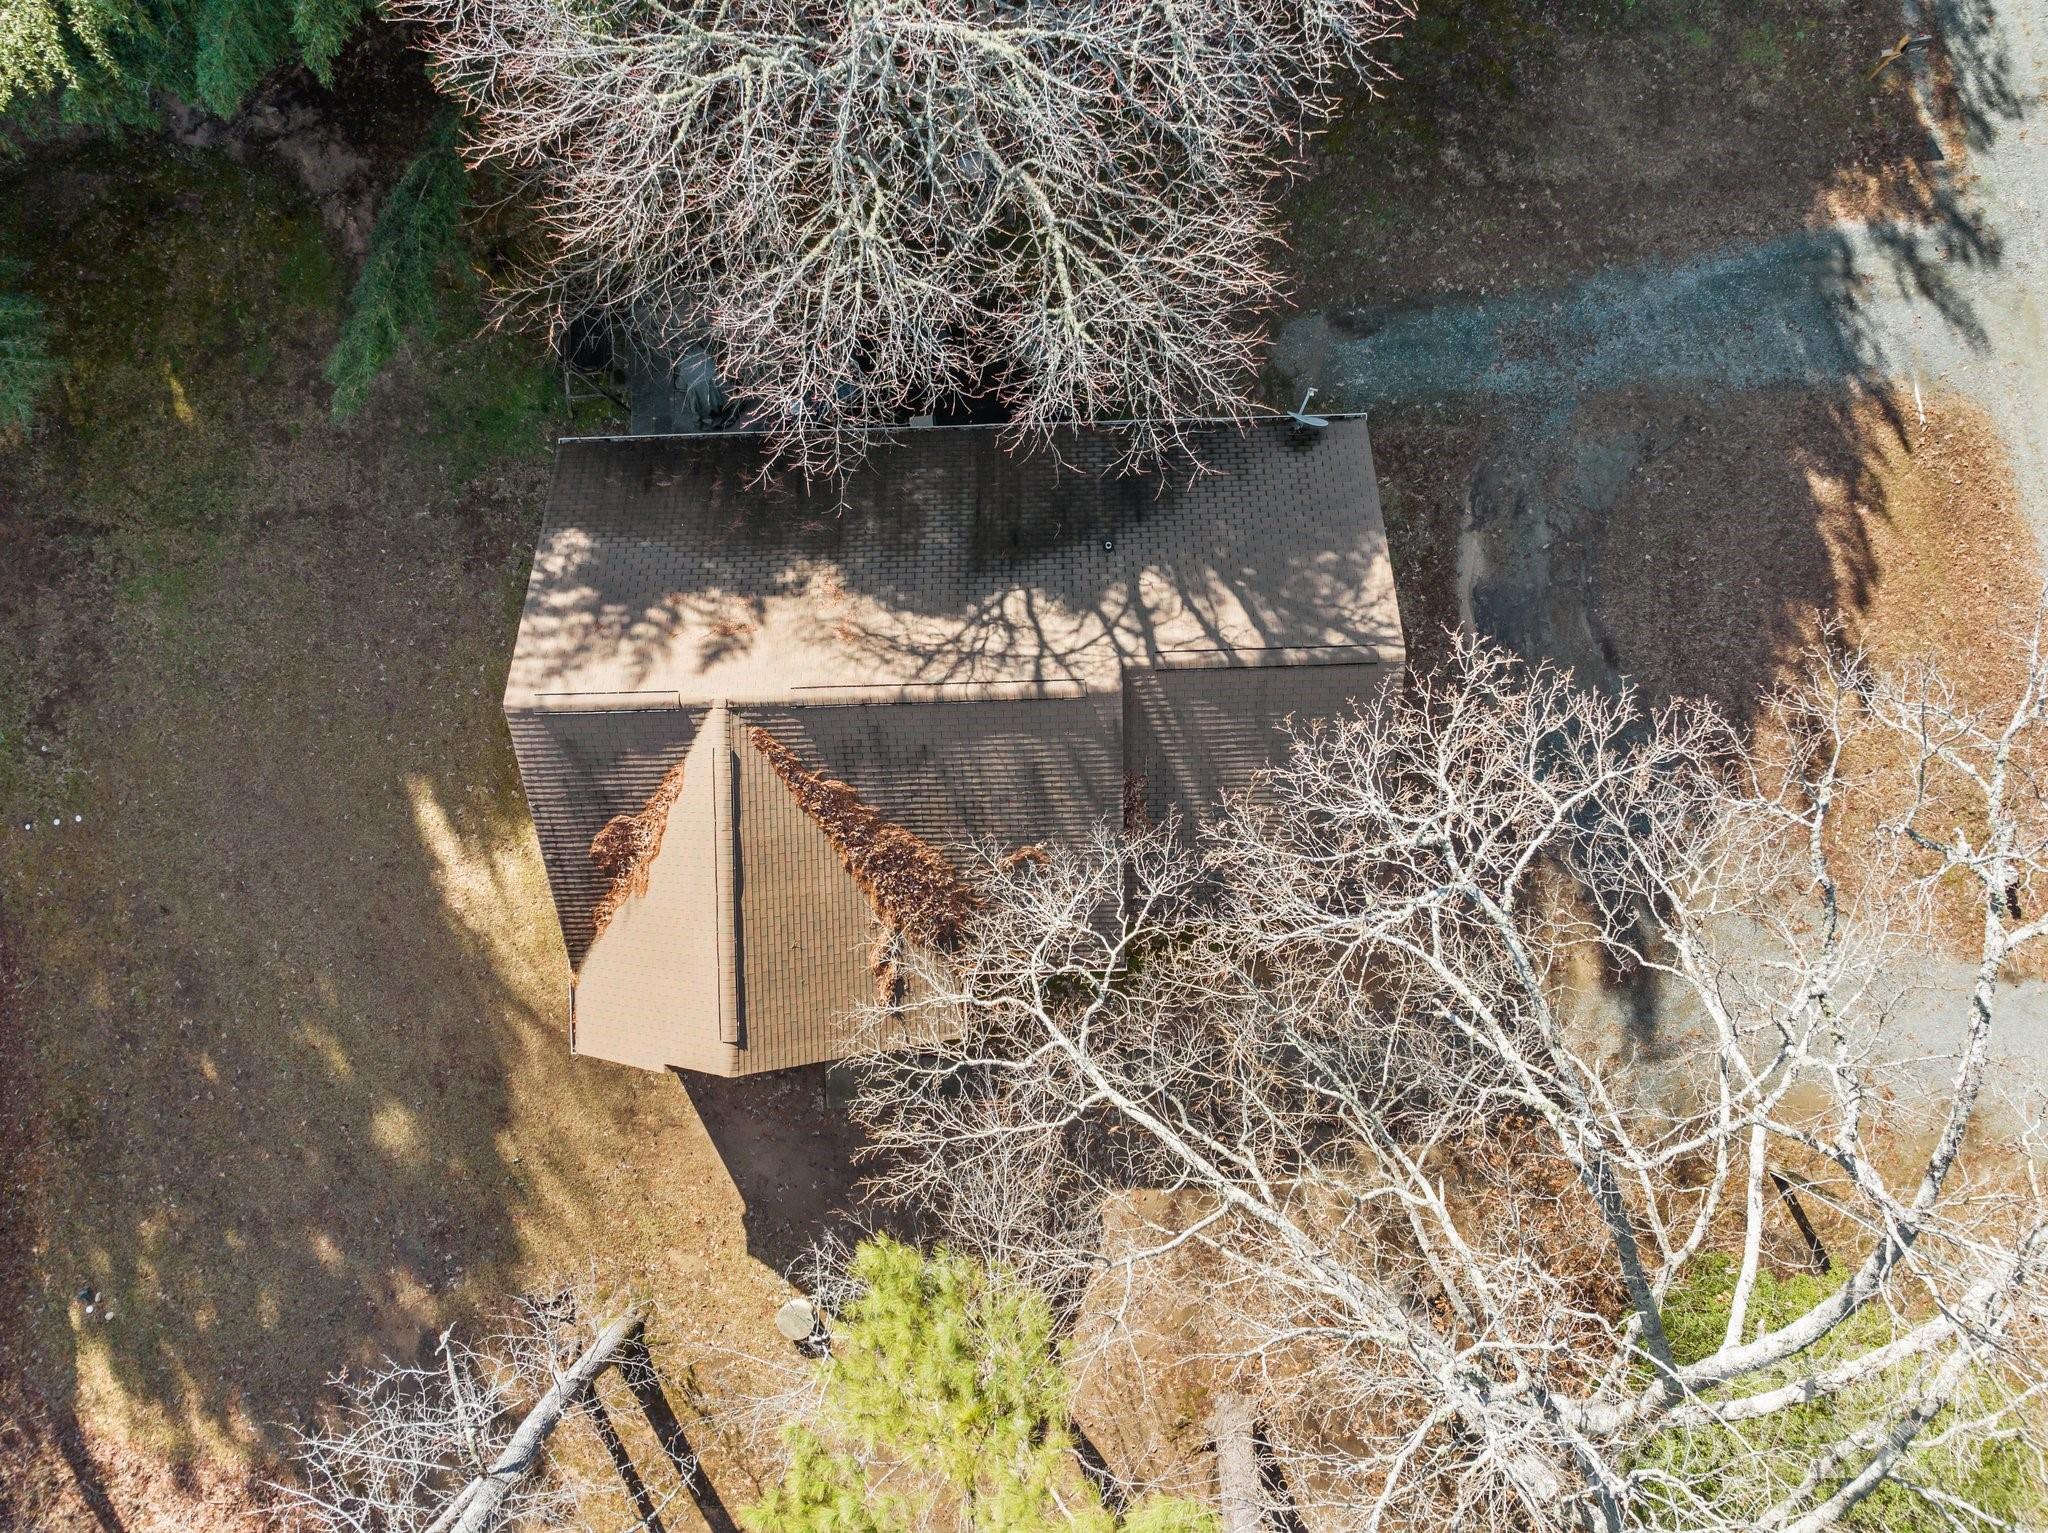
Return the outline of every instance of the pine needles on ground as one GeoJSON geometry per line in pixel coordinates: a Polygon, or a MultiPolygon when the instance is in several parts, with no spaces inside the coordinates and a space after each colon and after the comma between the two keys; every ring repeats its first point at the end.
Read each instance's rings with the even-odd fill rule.
{"type": "Polygon", "coordinates": [[[324,374],[334,388],[333,415],[344,420],[362,405],[372,384],[410,335],[434,326],[446,287],[472,281],[460,225],[468,197],[466,172],[457,150],[457,120],[451,113],[437,124],[420,155],[411,163],[388,194],[373,231],[366,263],[352,294],[340,337],[328,360],[324,374]]]}

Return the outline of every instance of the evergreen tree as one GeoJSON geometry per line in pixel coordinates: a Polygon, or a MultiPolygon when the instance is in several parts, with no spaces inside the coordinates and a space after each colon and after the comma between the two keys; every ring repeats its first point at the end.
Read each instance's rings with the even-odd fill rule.
{"type": "Polygon", "coordinates": [[[409,335],[431,328],[438,317],[442,295],[449,286],[467,286],[473,279],[462,237],[461,220],[467,204],[467,175],[457,149],[457,120],[451,112],[440,120],[422,149],[387,195],[372,233],[367,260],[353,292],[340,337],[326,364],[326,377],[334,387],[333,414],[343,420],[363,404],[369,388],[409,335]]]}
{"type": "Polygon", "coordinates": [[[1215,1516],[1193,1501],[1146,1495],[1119,1519],[1080,1468],[1067,1409],[1068,1388],[1045,1299],[956,1253],[925,1253],[885,1237],[862,1244],[851,1267],[862,1294],[839,1319],[825,1372],[822,1417],[789,1428],[790,1463],[779,1483],[741,1516],[753,1533],[900,1533],[953,1506],[960,1526],[986,1533],[1212,1533],[1215,1516]],[[868,1465],[880,1460],[916,1471],[913,1488],[884,1490],[870,1483],[868,1465]]]}
{"type": "Polygon", "coordinates": [[[10,0],[0,11],[0,114],[30,129],[53,120],[140,124],[153,120],[157,93],[198,103],[219,116],[232,115],[259,82],[282,65],[301,61],[326,83],[333,61],[368,9],[368,0],[10,0]]]}

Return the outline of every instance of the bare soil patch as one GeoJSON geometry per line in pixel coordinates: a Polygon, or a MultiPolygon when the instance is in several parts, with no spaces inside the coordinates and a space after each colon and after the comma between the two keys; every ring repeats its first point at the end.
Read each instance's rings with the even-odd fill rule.
{"type": "Polygon", "coordinates": [[[2010,636],[2030,615],[2041,581],[1999,437],[1981,411],[1958,395],[1926,399],[1924,417],[1909,393],[1844,402],[1811,393],[1770,391],[1702,406],[1649,396],[1602,401],[1581,418],[1582,440],[1627,432],[1645,444],[1606,516],[1588,532],[1590,607],[1622,670],[1656,693],[1704,694],[1740,718],[1799,648],[1818,641],[1829,620],[1883,666],[1933,659],[1966,691],[1983,695],[2016,679],[2010,636]]]}
{"type": "Polygon", "coordinates": [[[1445,7],[1424,6],[1391,60],[1402,78],[1383,87],[1383,100],[1360,95],[1310,155],[1307,175],[1289,199],[1299,307],[1338,308],[1560,284],[1606,267],[1664,263],[1793,231],[1842,206],[1911,212],[1929,193],[1912,166],[1929,153],[1903,68],[1866,76],[1901,31],[1896,11],[1817,0],[1661,0],[1567,6],[1543,0],[1458,0],[1445,7]]]}
{"type": "Polygon", "coordinates": [[[1375,441],[1406,622],[1426,664],[1444,623],[1468,620],[1528,653],[1577,667],[1593,681],[1632,681],[1651,697],[1704,696],[1741,721],[1830,622],[1884,664],[1933,656],[1967,688],[2010,681],[2009,630],[2029,615],[2041,578],[1998,434],[1980,410],[1960,396],[1866,395],[1795,387],[1711,395],[1650,387],[1595,397],[1541,427],[1505,410],[1409,408],[1375,419],[1375,441]]]}
{"type": "MultiPolygon", "coordinates": [[[[68,374],[33,438],[0,461],[0,524],[11,538],[0,584],[0,663],[47,722],[0,784],[0,940],[14,971],[0,1006],[7,1217],[0,1225],[0,1411],[15,1422],[0,1452],[0,1523],[54,1531],[240,1529],[295,1426],[323,1409],[334,1369],[418,1352],[438,1334],[564,1272],[649,1294],[678,1397],[700,1344],[769,1344],[792,1222],[840,1208],[850,1152],[813,1073],[747,1098],[775,1132],[720,1144],[676,1080],[569,1057],[564,1019],[568,974],[498,705],[553,434],[565,427],[542,357],[459,325],[406,357],[362,417],[335,426],[320,373],[346,276],[314,207],[270,170],[143,144],[10,168],[0,230],[52,310],[68,374]]],[[[713,1479],[744,1492],[746,1474],[709,1442],[713,1479]]]]}

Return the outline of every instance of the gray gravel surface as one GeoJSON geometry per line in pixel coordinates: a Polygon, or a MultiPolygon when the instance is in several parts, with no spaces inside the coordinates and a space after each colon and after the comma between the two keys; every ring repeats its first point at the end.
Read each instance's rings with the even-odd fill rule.
{"type": "Polygon", "coordinates": [[[1280,335],[1275,365],[1297,387],[1318,386],[1318,406],[1352,409],[1474,397],[1525,403],[1554,425],[1585,395],[1643,382],[1737,389],[1777,384],[1892,381],[1930,393],[1947,386],[1979,401],[2004,433],[2029,519],[2048,550],[2048,158],[2048,0],[2002,0],[1996,8],[1973,2],[1941,11],[1961,85],[1968,175],[1951,178],[1938,219],[1925,224],[1845,224],[1667,268],[1605,272],[1564,289],[1295,319],[1280,335]]]}

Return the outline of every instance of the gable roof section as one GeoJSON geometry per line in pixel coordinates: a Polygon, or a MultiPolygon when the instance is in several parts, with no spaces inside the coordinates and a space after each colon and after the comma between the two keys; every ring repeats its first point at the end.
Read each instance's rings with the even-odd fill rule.
{"type": "Polygon", "coordinates": [[[732,817],[718,807],[731,794],[728,714],[721,708],[710,709],[683,757],[683,781],[646,874],[646,892],[621,902],[588,950],[578,974],[572,1005],[572,1043],[576,1051],[656,1070],[675,1064],[718,1074],[733,1074],[739,1040],[734,924],[727,918],[733,883],[732,817]]]}
{"type": "Polygon", "coordinates": [[[636,1064],[745,1074],[848,1053],[847,1015],[876,992],[870,960],[881,924],[834,847],[748,738],[759,727],[811,769],[845,781],[880,815],[955,857],[970,843],[1068,843],[1123,812],[1127,782],[1137,780],[1152,815],[1197,813],[1281,754],[1285,718],[1325,716],[1384,684],[1404,658],[1364,422],[1339,420],[1323,433],[1273,425],[1201,444],[1212,471],[1190,485],[1103,477],[1115,444],[1083,431],[1061,439],[1058,456],[1009,457],[991,428],[918,430],[876,452],[835,517],[830,498],[756,489],[759,441],[742,435],[563,442],[507,688],[505,705],[573,964],[576,1051],[636,1064]],[[625,901],[599,936],[589,914],[607,888],[587,849],[611,815],[637,812],[677,760],[685,778],[642,896],[625,901]]]}

